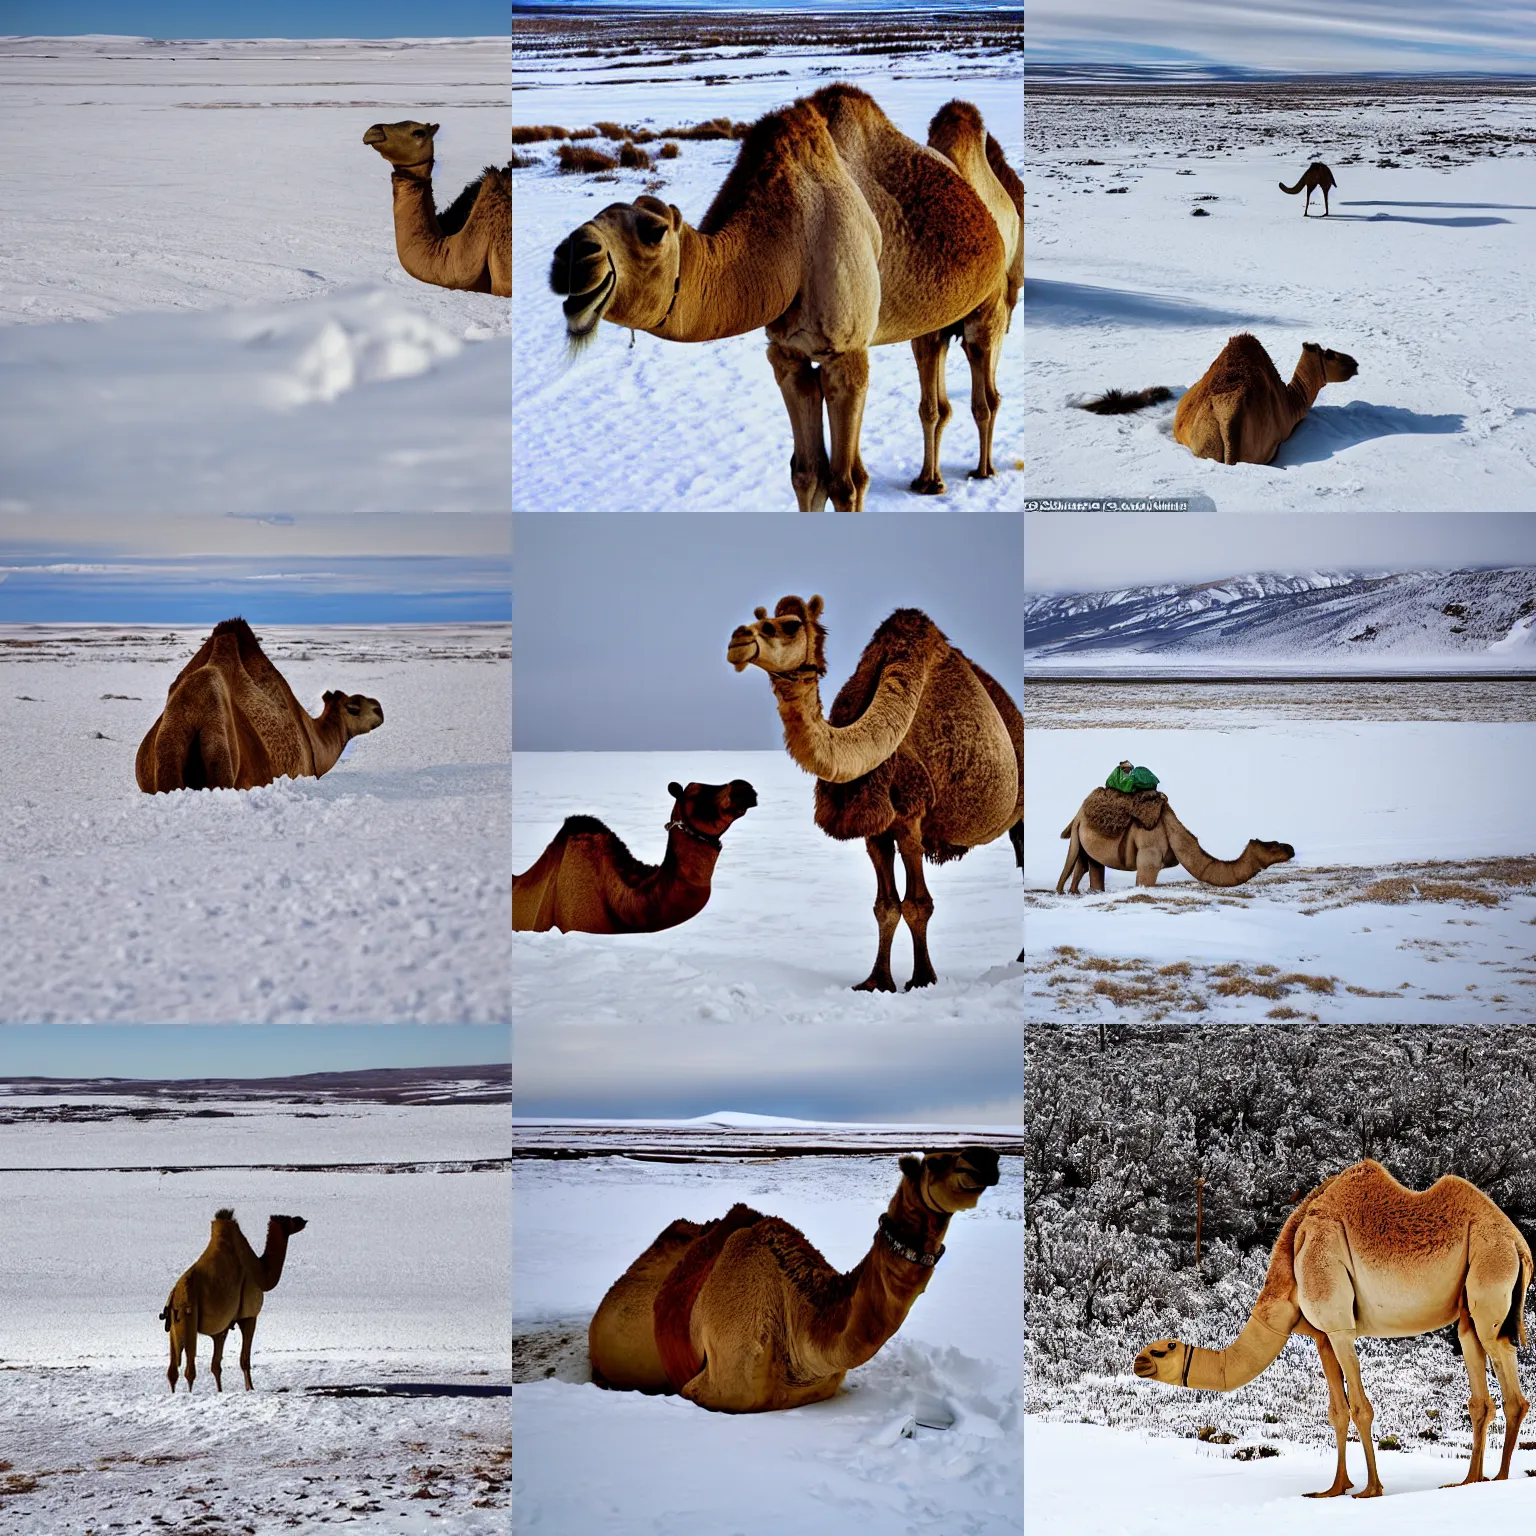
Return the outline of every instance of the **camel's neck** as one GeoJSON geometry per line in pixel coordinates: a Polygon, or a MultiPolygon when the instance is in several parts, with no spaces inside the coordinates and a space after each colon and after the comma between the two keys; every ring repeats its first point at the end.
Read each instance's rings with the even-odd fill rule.
{"type": "Polygon", "coordinates": [[[432,258],[445,239],[438,222],[432,186],[433,161],[429,160],[416,166],[393,168],[391,179],[397,253],[402,266],[412,276],[427,282],[437,282],[437,272],[432,258]]]}
{"type": "Polygon", "coordinates": [[[645,866],[646,873],[631,886],[613,893],[612,900],[615,916],[631,931],[653,931],[678,924],[696,915],[707,904],[711,891],[712,874],[721,851],[672,826],[666,853],[660,866],[645,866]]]}
{"type": "Polygon", "coordinates": [[[1198,880],[1215,886],[1230,887],[1245,883],[1263,867],[1249,845],[1236,860],[1220,860],[1209,854],[1173,813],[1171,807],[1165,807],[1163,817],[1171,848],[1182,867],[1198,880]]]}
{"type": "Polygon", "coordinates": [[[339,759],[349,739],[344,722],[343,707],[334,702],[328,702],[320,717],[312,717],[305,711],[306,730],[310,740],[314,776],[322,776],[332,768],[339,759]]]}
{"type": "Polygon", "coordinates": [[[1261,1295],[1238,1338],[1224,1350],[1192,1349],[1183,1383],[1191,1388],[1222,1391],[1233,1390],[1253,1380],[1278,1358],[1300,1313],[1295,1305],[1261,1295]]]}
{"type": "Polygon", "coordinates": [[[1299,422],[1309,411],[1327,381],[1322,364],[1315,354],[1304,349],[1298,362],[1292,379],[1285,389],[1292,412],[1292,426],[1299,422]]]}
{"type": "MultiPolygon", "coordinates": [[[[669,822],[669,839],[667,851],[658,874],[662,883],[703,887],[707,893],[721,849],[716,838],[706,842],[699,836],[669,822]]],[[[681,823],[681,817],[674,817],[674,822],[681,823]]]]}
{"type": "Polygon", "coordinates": [[[859,719],[844,726],[831,726],[823,716],[815,669],[806,666],[792,673],[770,674],[782,723],[787,751],[798,765],[818,778],[833,783],[847,783],[870,772],[894,753],[911,726],[923,693],[925,674],[916,675],[889,667],[882,673],[875,694],[859,719]]]}
{"type": "MultiPolygon", "coordinates": [[[[917,1262],[899,1252],[883,1229],[877,1231],[868,1254],[845,1279],[850,1283],[846,1299],[832,1306],[813,1326],[806,1357],[797,1362],[801,1369],[817,1375],[849,1370],[867,1362],[898,1330],[932,1275],[934,1265],[917,1262]]],[[[927,1205],[913,1181],[904,1177],[885,1214],[894,1239],[910,1252],[930,1257],[940,1252],[950,1216],[927,1205]]]]}
{"type": "Polygon", "coordinates": [[[644,329],[663,339],[692,342],[716,340],[757,330],[784,314],[799,287],[797,260],[784,261],[782,246],[789,231],[776,234],[739,215],[717,233],[709,236],[684,223],[680,231],[676,297],[667,315],[644,329]]]}
{"type": "Polygon", "coordinates": [[[280,1280],[285,1261],[289,1235],[279,1222],[274,1219],[269,1222],[265,1249],[259,1260],[262,1290],[266,1291],[275,1288],[280,1280]]]}

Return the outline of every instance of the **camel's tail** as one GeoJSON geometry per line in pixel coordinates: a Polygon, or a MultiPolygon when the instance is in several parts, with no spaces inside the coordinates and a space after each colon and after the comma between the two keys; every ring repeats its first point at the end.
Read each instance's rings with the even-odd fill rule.
{"type": "Polygon", "coordinates": [[[158,1316],[163,1323],[165,1330],[168,1334],[171,1330],[171,1324],[172,1312],[169,1303],[158,1316]]]}
{"type": "Polygon", "coordinates": [[[1527,1345],[1527,1332],[1524,1314],[1524,1303],[1525,1293],[1531,1278],[1531,1265],[1529,1259],[1523,1255],[1513,1286],[1510,1309],[1498,1332],[1500,1337],[1515,1343],[1522,1349],[1527,1345]]]}
{"type": "Polygon", "coordinates": [[[1078,408],[1097,414],[1106,415],[1134,413],[1149,406],[1163,403],[1172,398],[1172,390],[1162,386],[1155,386],[1136,392],[1124,392],[1117,389],[1111,389],[1101,396],[1081,404],[1078,408]]]}
{"type": "Polygon", "coordinates": [[[1284,183],[1278,183],[1279,188],[1282,192],[1293,195],[1300,193],[1305,185],[1305,175],[1293,186],[1285,186],[1284,183]]]}

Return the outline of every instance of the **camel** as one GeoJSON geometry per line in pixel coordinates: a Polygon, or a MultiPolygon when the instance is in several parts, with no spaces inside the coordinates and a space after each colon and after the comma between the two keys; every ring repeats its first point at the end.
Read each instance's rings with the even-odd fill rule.
{"type": "Polygon", "coordinates": [[[978,478],[992,476],[991,441],[999,399],[995,378],[996,353],[1022,284],[1022,188],[972,106],[952,101],[932,119],[929,149],[902,135],[866,92],[837,83],[757,121],[744,138],[735,164],[698,227],[686,224],[679,209],[650,196],[611,205],[572,232],[555,250],[549,285],[563,299],[568,341],[574,350],[591,341],[601,320],[673,341],[705,342],[766,328],[769,360],[789,414],[794,442],[790,476],[800,510],[861,511],[869,478],[858,449],[872,346],[910,341],[920,370],[925,456],[913,490],[934,495],[944,489],[938,466],[939,441],[950,412],[942,378],[948,339],[960,335],[972,371],[972,410],[979,432],[978,478]],[[830,430],[830,457],[823,431],[823,411],[830,430]]]}
{"type": "Polygon", "coordinates": [[[741,779],[725,785],[691,783],[685,788],[673,780],[667,787],[674,799],[666,854],[660,867],[641,863],[602,821],[586,815],[570,816],[535,863],[522,875],[513,874],[513,929],[607,934],[655,932],[686,922],[705,908],[711,893],[711,881],[725,831],[758,801],[754,786],[741,779]]]}
{"type": "Polygon", "coordinates": [[[214,1342],[210,1367],[218,1391],[222,1391],[222,1352],[230,1325],[238,1324],[242,1337],[240,1363],[247,1391],[253,1390],[250,1366],[251,1347],[257,1318],[266,1293],[277,1286],[282,1275],[289,1237],[307,1227],[305,1218],[273,1214],[269,1219],[265,1250],[258,1257],[237,1225],[231,1209],[218,1209],[212,1223],[209,1243],[195,1263],[177,1280],[160,1315],[170,1339],[169,1383],[174,1394],[180,1360],[185,1355],[185,1379],[190,1393],[196,1377],[197,1335],[210,1335],[214,1342]]]}
{"type": "Polygon", "coordinates": [[[1364,1392],[1354,1340],[1360,1337],[1407,1337],[1456,1324],[1469,1379],[1473,1446],[1465,1484],[1482,1482],[1485,1432],[1493,1411],[1487,1387],[1487,1366],[1491,1358],[1504,1402],[1505,1434],[1499,1480],[1507,1480],[1520,1427],[1530,1405],[1518,1386],[1516,1349],[1527,1341],[1522,1307],[1532,1272],[1532,1252],[1512,1222],[1474,1184],[1446,1175],[1422,1192],[1405,1189],[1379,1163],[1366,1159],[1324,1181],[1295,1207],[1274,1246],[1265,1283],[1238,1338],[1224,1350],[1205,1349],[1168,1338],[1143,1348],[1133,1364],[1136,1376],[1197,1389],[1231,1391],[1254,1379],[1274,1362],[1292,1332],[1313,1338],[1329,1388],[1329,1420],[1337,1442],[1337,1470],[1332,1485],[1307,1497],[1334,1498],[1349,1490],[1345,1442],[1352,1421],[1366,1456],[1368,1482],[1355,1498],[1381,1496],[1372,1431],[1373,1409],[1364,1392]]]}
{"type": "Polygon", "coordinates": [[[1325,204],[1324,217],[1328,216],[1328,191],[1338,185],[1329,167],[1321,162],[1311,162],[1295,186],[1286,187],[1283,183],[1278,183],[1281,191],[1294,195],[1305,189],[1304,217],[1309,216],[1310,198],[1314,189],[1321,188],[1325,204]]]}
{"type": "Polygon", "coordinates": [[[760,606],[754,624],[737,627],[728,643],[727,659],[740,673],[751,663],[768,673],[777,701],[787,749],[797,765],[816,776],[815,820],[824,832],[838,840],[863,839],[875,869],[878,952],[871,975],[854,990],[895,991],[889,960],[893,934],[904,918],[913,938],[914,967],[908,990],[936,982],[925,935],[934,904],[924,881],[923,862],[945,863],[1008,832],[1022,868],[1023,722],[1018,706],[992,677],[951,645],[927,615],[913,608],[897,609],[879,626],[834,702],[829,721],[822,714],[818,680],[826,673],[822,598],[785,596],[770,619],[760,606]],[[905,898],[898,896],[894,864],[898,850],[905,868],[905,898]]]}
{"type": "Polygon", "coordinates": [[[1245,883],[1266,867],[1294,859],[1295,851],[1290,844],[1251,839],[1236,860],[1221,861],[1208,854],[1175,814],[1162,791],[1124,792],[1101,787],[1091,792],[1061,836],[1069,841],[1067,857],[1055,891],[1059,894],[1071,877],[1070,894],[1076,895],[1084,872],[1090,875],[1090,891],[1103,892],[1105,868],[1135,872],[1137,886],[1155,886],[1160,870],[1181,865],[1195,878],[1207,884],[1229,887],[1245,883]]]}
{"type": "Polygon", "coordinates": [[[221,621],[171,685],[165,707],[139,746],[136,761],[137,783],[146,794],[181,789],[226,788],[246,789],[270,783],[280,777],[320,777],[334,766],[351,738],[377,728],[383,721],[382,707],[375,699],[333,691],[323,693],[323,714],[312,718],[298,702],[286,681],[264,654],[257,639],[242,618],[221,621]]]}
{"type": "Polygon", "coordinates": [[[1267,464],[1303,419],[1326,383],[1351,380],[1359,371],[1354,358],[1311,342],[1304,343],[1291,383],[1283,383],[1267,352],[1252,334],[1233,335],[1207,371],[1177,403],[1173,436],[1196,456],[1229,464],[1246,463],[1267,464]]]}
{"type": "Polygon", "coordinates": [[[432,188],[434,137],[440,125],[408,121],[372,124],[362,139],[394,167],[391,177],[396,245],[401,266],[415,279],[439,287],[488,293],[503,297],[511,296],[511,167],[487,166],[478,178],[469,183],[446,210],[436,211],[432,188]]]}
{"type": "Polygon", "coordinates": [[[839,1274],[792,1224],[737,1203],[725,1217],[702,1225],[686,1220],[673,1221],[607,1291],[588,1329],[593,1382],[611,1389],[678,1394],[701,1407],[722,1412],[762,1412],[822,1401],[836,1395],[847,1371],[867,1362],[898,1330],[944,1252],[943,1238],[952,1214],[975,1207],[983,1190],[999,1183],[999,1155],[991,1148],[969,1147],[958,1151],[900,1158],[901,1179],[866,1256],[847,1274],[839,1274]]]}

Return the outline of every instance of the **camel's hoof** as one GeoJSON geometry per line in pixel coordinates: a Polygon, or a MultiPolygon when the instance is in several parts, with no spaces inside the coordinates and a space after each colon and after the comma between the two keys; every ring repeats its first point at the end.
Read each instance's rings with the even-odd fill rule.
{"type": "Polygon", "coordinates": [[[1379,1497],[1383,1496],[1383,1489],[1379,1484],[1373,1487],[1369,1486],[1360,1492],[1353,1495],[1354,1499],[1361,1499],[1379,1497]]]}
{"type": "Polygon", "coordinates": [[[995,477],[995,469],[984,469],[979,468],[968,472],[967,479],[987,479],[995,477]]]}
{"type": "Polygon", "coordinates": [[[1325,1499],[1337,1497],[1343,1495],[1351,1484],[1341,1488],[1331,1488],[1327,1490],[1306,1493],[1304,1496],[1310,1499],[1325,1499]]]}
{"type": "Polygon", "coordinates": [[[941,477],[928,478],[920,477],[912,481],[909,488],[912,492],[922,495],[939,495],[944,494],[947,488],[941,477]]]}
{"type": "Polygon", "coordinates": [[[894,993],[897,989],[892,978],[888,975],[872,974],[869,978],[853,987],[852,990],[873,992],[877,991],[894,993]]]}
{"type": "Polygon", "coordinates": [[[936,973],[925,976],[914,976],[906,985],[904,990],[909,991],[935,984],[937,980],[936,973]]]}

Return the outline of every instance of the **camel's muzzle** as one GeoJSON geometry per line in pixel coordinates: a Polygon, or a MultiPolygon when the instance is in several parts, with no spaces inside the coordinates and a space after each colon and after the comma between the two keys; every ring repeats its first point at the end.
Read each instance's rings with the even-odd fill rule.
{"type": "Polygon", "coordinates": [[[753,786],[746,781],[735,780],[729,786],[729,801],[732,814],[738,817],[758,804],[758,796],[753,786]]]}
{"type": "Polygon", "coordinates": [[[740,626],[734,631],[727,648],[727,662],[732,664],[738,673],[754,660],[758,653],[758,642],[751,630],[745,626],[740,626]]]}
{"type": "Polygon", "coordinates": [[[1144,1353],[1137,1356],[1133,1366],[1134,1374],[1144,1379],[1153,1377],[1156,1373],[1156,1366],[1144,1353]]]}
{"type": "Polygon", "coordinates": [[[383,125],[375,124],[365,131],[362,142],[366,145],[373,146],[385,142],[386,134],[383,125]]]}
{"type": "Polygon", "coordinates": [[[962,1173],[977,1182],[978,1189],[997,1185],[1000,1178],[999,1156],[994,1149],[982,1147],[965,1148],[961,1153],[962,1173]]]}

